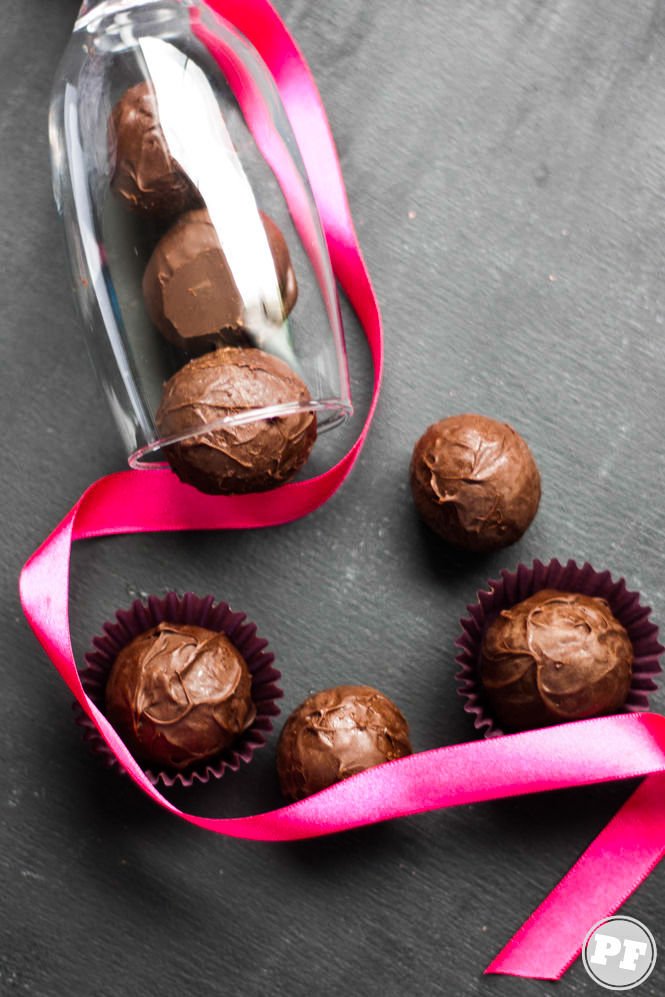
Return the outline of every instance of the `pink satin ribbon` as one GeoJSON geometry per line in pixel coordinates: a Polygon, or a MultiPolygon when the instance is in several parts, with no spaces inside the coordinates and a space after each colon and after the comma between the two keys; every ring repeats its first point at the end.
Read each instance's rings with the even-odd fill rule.
{"type": "Polygon", "coordinates": [[[597,920],[615,911],[648,875],[665,852],[665,718],[651,714],[610,717],[484,741],[439,748],[369,770],[301,802],[267,813],[236,819],[205,819],[177,809],[149,782],[111,726],[83,691],[71,646],[68,603],[70,557],[73,541],[135,532],[241,528],[282,524],[304,515],[321,505],[342,483],[360,452],[375,408],[381,376],[382,342],[379,312],[355,236],[332,139],[318,93],[303,60],[282,22],[265,0],[216,0],[210,3],[253,42],[274,74],[298,139],[320,211],[335,271],[363,323],[375,365],[374,395],[366,423],[352,450],[333,468],[321,476],[267,494],[220,498],[205,496],[178,481],[168,470],[127,471],[105,477],[92,485],[24,567],[19,585],[24,614],[64,681],[134,782],[159,805],[189,823],[216,833],[253,840],[282,841],[315,837],[403,816],[480,801],[642,776],[648,776],[561,882],[485,971],[546,979],[558,979],[578,954],[586,933],[597,920]]]}

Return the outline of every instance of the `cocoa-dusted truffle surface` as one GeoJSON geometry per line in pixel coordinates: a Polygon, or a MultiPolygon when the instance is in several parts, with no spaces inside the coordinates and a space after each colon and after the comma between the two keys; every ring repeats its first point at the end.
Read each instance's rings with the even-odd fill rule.
{"type": "Polygon", "coordinates": [[[109,138],[115,154],[115,167],[111,182],[112,189],[131,209],[144,215],[155,216],[163,220],[194,207],[201,201],[198,193],[179,165],[171,155],[159,121],[157,101],[154,91],[146,81],[127,90],[113,108],[109,130],[109,138]]]}
{"type": "MultiPolygon", "coordinates": [[[[148,263],[143,279],[143,295],[149,317],[165,338],[190,354],[198,354],[219,345],[240,345],[245,339],[245,307],[209,214],[204,208],[184,214],[157,244],[148,263]]],[[[280,229],[270,217],[260,213],[272,255],[285,317],[290,313],[297,299],[297,284],[287,244],[280,229]]]]}
{"type": "Polygon", "coordinates": [[[194,430],[195,435],[166,447],[164,453],[172,467],[181,479],[208,493],[226,494],[268,490],[282,484],[295,474],[308,458],[316,438],[316,415],[309,411],[232,426],[226,426],[196,435],[197,430],[216,419],[251,409],[290,403],[308,403],[311,399],[306,385],[283,360],[257,349],[227,348],[219,349],[192,360],[166,383],[155,421],[162,438],[194,430]]]}
{"type": "Polygon", "coordinates": [[[541,493],[540,475],[529,447],[519,434],[507,424],[476,414],[450,416],[430,426],[414,446],[410,470],[412,494],[418,512],[426,524],[445,541],[459,548],[480,552],[501,548],[518,540],[531,523],[537,511],[541,493]]]}
{"type": "Polygon", "coordinates": [[[546,589],[502,612],[488,627],[481,646],[480,677],[486,698],[499,723],[512,730],[523,730],[559,722],[586,718],[619,710],[625,702],[631,684],[633,649],[627,632],[615,617],[605,599],[546,589]]]}
{"type": "Polygon", "coordinates": [[[277,751],[277,771],[283,795],[290,800],[298,800],[375,765],[411,754],[411,747],[407,722],[395,704],[375,688],[362,685],[342,685],[312,694],[290,715],[281,733],[277,751]]]}
{"type": "Polygon", "coordinates": [[[219,753],[230,746],[254,721],[257,712],[251,697],[251,675],[245,661],[229,639],[223,634],[196,626],[164,622],[136,637],[119,653],[109,675],[105,695],[107,716],[137,757],[148,763],[179,769],[219,753]]]}

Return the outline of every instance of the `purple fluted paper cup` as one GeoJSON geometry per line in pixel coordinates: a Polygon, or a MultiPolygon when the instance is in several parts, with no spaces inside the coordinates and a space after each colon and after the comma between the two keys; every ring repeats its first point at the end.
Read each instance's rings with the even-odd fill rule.
{"type": "Polygon", "coordinates": [[[572,559],[564,565],[555,559],[546,564],[536,559],[530,567],[521,563],[515,571],[502,570],[498,579],[488,581],[488,589],[477,592],[477,602],[467,607],[468,615],[461,620],[462,633],[455,643],[459,650],[456,660],[459,666],[456,678],[459,694],[464,701],[464,710],[473,717],[474,727],[486,737],[498,736],[504,733],[496,724],[485,702],[479,676],[480,649],[486,629],[499,613],[543,589],[553,589],[603,598],[607,601],[613,614],[626,630],[633,646],[634,656],[632,682],[622,712],[642,712],[649,709],[649,693],[657,688],[655,677],[662,671],[658,660],[664,649],[658,640],[658,627],[650,620],[651,608],[640,603],[640,593],[628,591],[624,577],[614,581],[609,571],[598,572],[587,562],[581,567],[572,559]]]}
{"type": "MultiPolygon", "coordinates": [[[[199,597],[191,593],[181,596],[171,592],[162,598],[151,596],[146,601],[136,600],[127,610],[117,610],[115,621],[108,621],[102,626],[103,633],[92,640],[94,649],[85,655],[86,667],[81,672],[81,683],[90,698],[103,713],[105,685],[112,666],[120,650],[140,634],[162,622],[191,624],[225,634],[244,658],[252,677],[251,693],[256,709],[256,719],[234,744],[213,758],[204,760],[180,771],[145,767],[145,774],[153,784],[192,786],[193,782],[207,783],[211,778],[220,779],[227,770],[237,771],[241,764],[250,762],[255,751],[265,744],[266,734],[273,729],[272,718],[280,712],[276,702],[284,693],[277,684],[282,675],[273,666],[274,656],[268,649],[267,641],[257,636],[256,627],[242,612],[233,612],[225,602],[215,602],[212,596],[199,597]]],[[[109,767],[122,771],[120,765],[80,706],[74,703],[76,721],[84,730],[84,739],[109,767]]]]}

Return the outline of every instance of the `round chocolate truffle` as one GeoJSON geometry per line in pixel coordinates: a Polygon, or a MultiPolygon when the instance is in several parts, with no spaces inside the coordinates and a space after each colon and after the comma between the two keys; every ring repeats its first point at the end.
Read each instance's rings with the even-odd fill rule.
{"type": "MultiPolygon", "coordinates": [[[[165,338],[190,354],[199,354],[220,345],[241,345],[246,341],[244,303],[208,212],[204,208],[184,214],[161,239],[153,251],[143,277],[143,295],[149,317],[165,338]]],[[[284,318],[290,313],[297,299],[297,284],[287,245],[282,232],[270,217],[260,213],[274,262],[284,318]]]]}
{"type": "Polygon", "coordinates": [[[127,90],[113,108],[109,128],[111,145],[115,152],[115,167],[111,182],[112,189],[133,210],[139,213],[165,219],[200,204],[199,194],[179,165],[172,157],[159,121],[157,102],[153,89],[146,81],[127,90]]]}
{"type": "Polygon", "coordinates": [[[613,615],[607,602],[600,598],[545,589],[499,614],[488,627],[483,639],[480,656],[480,679],[486,698],[498,721],[507,728],[517,731],[614,712],[623,707],[631,683],[633,656],[632,644],[625,629],[613,615]]]}
{"type": "Polygon", "coordinates": [[[245,661],[230,640],[223,634],[193,625],[162,622],[134,639],[120,651],[111,669],[105,691],[106,714],[135,756],[148,763],[179,769],[220,753],[254,722],[256,711],[251,695],[252,678],[245,661]]]}
{"type": "Polygon", "coordinates": [[[280,485],[293,476],[306,461],[316,440],[317,430],[316,415],[309,410],[236,425],[225,425],[203,433],[204,428],[215,420],[254,409],[292,403],[306,405],[311,399],[306,385],[283,360],[259,350],[226,347],[193,359],[166,382],[156,420],[161,437],[192,433],[187,438],[164,447],[164,454],[180,479],[209,494],[229,494],[268,490],[280,485]]]}
{"type": "Polygon", "coordinates": [[[290,800],[298,800],[371,767],[412,753],[407,722],[395,704],[375,688],[361,685],[343,685],[312,694],[291,714],[283,728],[277,748],[277,771],[283,795],[290,800]]]}
{"type": "Polygon", "coordinates": [[[508,425],[480,415],[468,414],[449,417],[430,426],[415,445],[410,468],[412,493],[417,510],[424,522],[443,539],[454,546],[476,552],[488,551],[509,545],[521,537],[535,516],[540,500],[540,476],[530,449],[520,435],[508,425]]]}

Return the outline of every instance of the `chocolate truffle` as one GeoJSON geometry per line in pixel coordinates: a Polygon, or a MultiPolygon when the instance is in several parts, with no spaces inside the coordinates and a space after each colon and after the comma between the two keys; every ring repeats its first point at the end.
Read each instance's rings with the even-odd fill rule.
{"type": "Polygon", "coordinates": [[[545,589],[509,609],[503,610],[488,627],[482,643],[480,657],[480,677],[486,698],[498,721],[510,730],[524,730],[558,722],[581,719],[619,710],[625,702],[631,684],[633,649],[627,632],[613,615],[607,602],[600,598],[545,589]]]}
{"type": "Polygon", "coordinates": [[[446,418],[430,426],[415,445],[410,468],[412,493],[417,510],[426,524],[443,539],[454,546],[476,552],[493,550],[513,543],[525,532],[536,514],[541,494],[540,476],[531,452],[523,439],[508,425],[480,415],[468,414],[446,418]]]}
{"type": "MultiPolygon", "coordinates": [[[[150,319],[167,340],[191,354],[199,354],[219,345],[242,345],[246,342],[244,303],[208,212],[204,208],[184,214],[157,244],[145,270],[143,281],[144,300],[150,319]]],[[[289,314],[297,299],[297,284],[285,238],[272,219],[260,213],[274,262],[284,317],[289,314]]]]}
{"type": "Polygon", "coordinates": [[[301,799],[368,768],[412,753],[407,722],[395,704],[376,689],[361,685],[343,685],[312,694],[290,715],[281,733],[277,751],[277,771],[283,795],[291,801],[301,799]]]}
{"type": "Polygon", "coordinates": [[[226,425],[204,432],[199,432],[214,420],[253,409],[292,403],[306,405],[311,399],[306,385],[283,360],[257,349],[226,347],[191,360],[166,383],[156,419],[159,435],[167,437],[189,432],[194,435],[165,447],[164,453],[175,472],[182,480],[209,494],[227,494],[263,491],[279,486],[293,476],[308,458],[317,434],[316,415],[310,410],[237,425],[226,425]]]}
{"type": "Polygon", "coordinates": [[[220,753],[251,725],[257,713],[251,697],[251,675],[244,659],[225,635],[193,625],[163,622],[134,639],[120,651],[112,667],[106,686],[105,696],[107,716],[132,751],[141,761],[178,769],[220,753]]]}
{"type": "Polygon", "coordinates": [[[201,201],[198,193],[179,165],[172,157],[159,121],[156,96],[150,84],[143,82],[127,90],[112,111],[110,126],[110,141],[115,150],[115,167],[111,182],[112,189],[133,210],[139,213],[165,219],[195,206],[201,201]]]}

